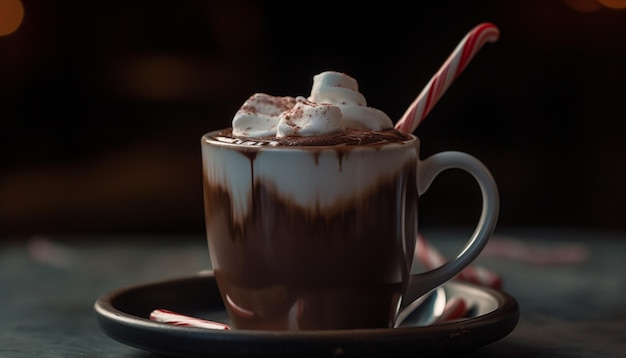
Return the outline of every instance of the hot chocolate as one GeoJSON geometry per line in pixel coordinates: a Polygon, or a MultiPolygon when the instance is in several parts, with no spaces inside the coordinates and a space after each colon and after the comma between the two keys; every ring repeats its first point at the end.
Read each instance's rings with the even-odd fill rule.
{"type": "Polygon", "coordinates": [[[387,327],[401,297],[402,283],[409,270],[414,237],[417,233],[416,190],[417,140],[374,146],[307,147],[291,150],[274,147],[225,144],[211,140],[213,135],[204,138],[214,146],[209,161],[205,160],[204,182],[206,226],[215,274],[233,323],[240,328],[279,329],[311,329],[387,327]],[[233,171],[229,171],[218,158],[238,163],[233,171]]]}
{"type": "Polygon", "coordinates": [[[205,151],[204,188],[207,232],[216,276],[231,318],[236,327],[271,329],[311,329],[387,327],[401,297],[403,277],[407,275],[411,256],[406,249],[416,235],[416,170],[417,148],[415,139],[392,128],[391,120],[382,112],[366,106],[353,78],[334,72],[327,72],[316,76],[310,98],[277,97],[261,94],[251,96],[236,114],[231,128],[207,134],[202,140],[212,146],[210,152],[205,151]],[[408,146],[416,149],[408,152],[403,149],[408,146]],[[373,272],[364,277],[363,270],[373,272]]]}
{"type": "Polygon", "coordinates": [[[232,128],[227,128],[217,133],[212,139],[226,143],[248,146],[336,146],[347,145],[345,146],[384,144],[391,142],[408,141],[411,137],[394,129],[386,129],[378,131],[372,131],[368,130],[347,128],[342,133],[323,134],[312,136],[300,136],[278,137],[273,136],[253,137],[234,136],[232,128]]]}
{"type": "MultiPolygon", "coordinates": [[[[485,168],[474,159],[463,153],[440,153],[435,160],[419,161],[419,141],[416,137],[396,131],[387,114],[367,106],[354,78],[335,72],[325,72],[315,76],[310,97],[277,97],[261,94],[252,95],[234,115],[232,128],[209,132],[202,137],[203,183],[207,235],[212,264],[221,295],[233,324],[238,329],[281,330],[301,330],[379,328],[392,327],[402,299],[413,299],[453,277],[478,254],[489,233],[483,233],[469,242],[462,255],[445,267],[417,278],[410,275],[417,232],[417,199],[441,170],[456,167],[473,173],[483,188],[493,188],[485,168]]],[[[489,218],[478,225],[482,231],[494,224],[494,218],[489,218]]],[[[490,198],[485,212],[493,210],[495,195],[490,198]]]]}

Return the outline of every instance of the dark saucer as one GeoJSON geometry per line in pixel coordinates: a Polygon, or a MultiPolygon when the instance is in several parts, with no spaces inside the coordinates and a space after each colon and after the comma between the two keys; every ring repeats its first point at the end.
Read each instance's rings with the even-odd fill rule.
{"type": "Polygon", "coordinates": [[[214,277],[209,274],[147,284],[120,289],[101,296],[95,303],[96,316],[101,329],[110,337],[124,344],[157,354],[171,357],[220,356],[355,356],[412,356],[470,351],[503,338],[513,331],[519,319],[519,308],[514,298],[502,291],[459,282],[450,282],[444,285],[448,297],[460,296],[472,307],[470,318],[427,326],[418,326],[395,328],[317,331],[261,331],[239,330],[217,331],[173,325],[151,321],[148,316],[153,309],[162,308],[197,317],[224,322],[228,320],[214,277]]]}

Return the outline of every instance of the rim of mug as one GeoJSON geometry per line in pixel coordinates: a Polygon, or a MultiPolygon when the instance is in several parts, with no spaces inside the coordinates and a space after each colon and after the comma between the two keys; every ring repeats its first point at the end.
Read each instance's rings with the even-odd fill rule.
{"type": "Polygon", "coordinates": [[[224,129],[213,130],[205,133],[201,137],[201,141],[202,145],[211,145],[223,147],[242,148],[246,148],[250,150],[266,150],[294,151],[328,149],[337,150],[354,150],[358,148],[374,148],[378,149],[389,148],[402,148],[408,145],[419,144],[420,142],[420,138],[411,133],[407,133],[411,138],[407,140],[388,142],[382,143],[358,144],[342,145],[344,144],[330,145],[290,145],[252,144],[234,143],[230,143],[212,138],[224,130],[224,129]]]}

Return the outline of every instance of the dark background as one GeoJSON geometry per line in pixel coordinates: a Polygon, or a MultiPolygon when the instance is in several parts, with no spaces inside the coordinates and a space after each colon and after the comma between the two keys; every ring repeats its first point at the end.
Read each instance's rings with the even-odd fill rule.
{"type": "MultiPolygon", "coordinates": [[[[422,157],[444,150],[461,150],[477,156],[490,168],[500,188],[501,204],[499,227],[552,227],[625,229],[626,173],[626,109],[626,9],[611,9],[595,0],[378,2],[374,4],[325,1],[291,7],[263,1],[230,0],[226,1],[35,1],[23,0],[24,20],[16,32],[0,38],[0,237],[17,237],[38,234],[107,233],[203,233],[200,136],[210,130],[228,126],[235,111],[254,91],[280,95],[308,95],[313,75],[325,70],[343,71],[357,79],[369,105],[387,112],[393,120],[399,118],[469,29],[484,21],[494,22],[502,30],[498,43],[486,44],[415,132],[422,139],[422,157]]],[[[451,171],[442,174],[421,201],[421,226],[472,226],[477,219],[481,201],[478,189],[466,173],[451,171]]]]}

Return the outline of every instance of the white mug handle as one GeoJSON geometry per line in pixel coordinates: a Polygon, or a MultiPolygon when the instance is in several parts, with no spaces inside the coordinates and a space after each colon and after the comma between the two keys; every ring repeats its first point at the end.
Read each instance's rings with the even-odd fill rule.
{"type": "Polygon", "coordinates": [[[480,218],[474,232],[463,248],[458,252],[457,256],[439,267],[426,272],[410,275],[409,282],[401,302],[400,309],[404,308],[412,302],[433,289],[450,280],[476,259],[487,243],[495,228],[499,211],[499,197],[496,183],[488,169],[477,158],[465,153],[453,151],[448,151],[436,154],[419,163],[419,172],[417,180],[418,195],[425,193],[437,175],[444,170],[454,168],[461,169],[472,175],[479,184],[482,194],[482,210],[480,218]]]}

